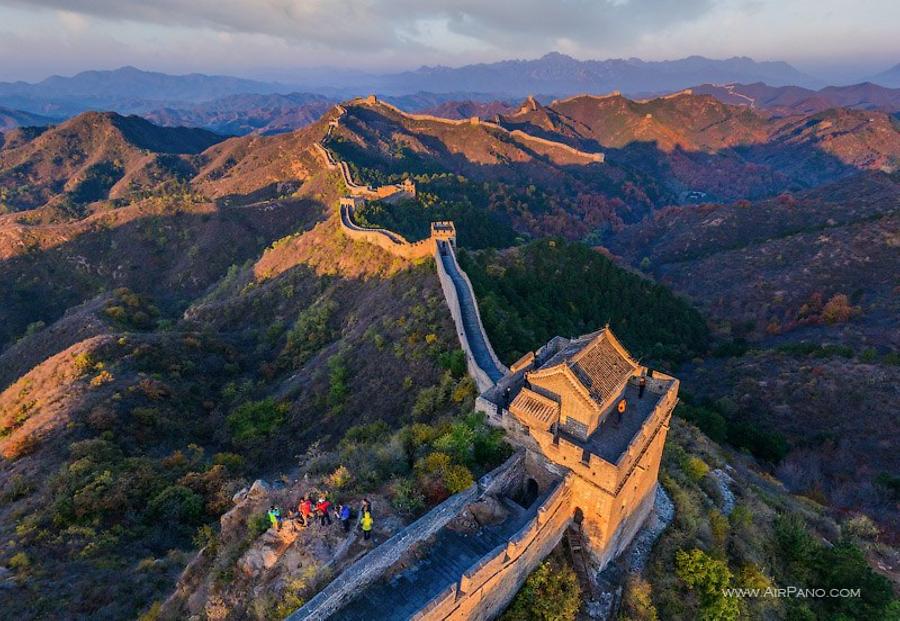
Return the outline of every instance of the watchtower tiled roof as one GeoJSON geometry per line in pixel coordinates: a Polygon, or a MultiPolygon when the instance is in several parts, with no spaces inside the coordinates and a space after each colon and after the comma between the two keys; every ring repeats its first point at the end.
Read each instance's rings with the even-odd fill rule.
{"type": "Polygon", "coordinates": [[[557,419],[559,415],[559,404],[554,401],[527,388],[523,388],[518,394],[510,405],[509,410],[530,425],[543,429],[548,429],[557,419]]]}
{"type": "Polygon", "coordinates": [[[608,328],[589,343],[576,355],[571,359],[569,366],[597,403],[603,403],[631,376],[638,365],[613,338],[608,328]]]}

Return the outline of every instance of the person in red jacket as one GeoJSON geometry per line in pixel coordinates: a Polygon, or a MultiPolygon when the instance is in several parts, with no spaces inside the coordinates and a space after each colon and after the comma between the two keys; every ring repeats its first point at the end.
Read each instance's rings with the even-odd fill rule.
{"type": "Polygon", "coordinates": [[[330,510],[331,504],[324,496],[319,498],[316,508],[320,521],[320,525],[323,527],[332,523],[330,515],[330,510]]]}
{"type": "Polygon", "coordinates": [[[313,508],[312,501],[307,494],[301,501],[299,505],[299,513],[304,527],[308,527],[310,524],[310,520],[312,516],[313,508]]]}

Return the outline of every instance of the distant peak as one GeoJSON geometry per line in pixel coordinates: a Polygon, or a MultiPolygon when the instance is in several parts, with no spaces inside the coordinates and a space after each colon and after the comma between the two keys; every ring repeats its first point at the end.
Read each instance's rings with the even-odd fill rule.
{"type": "Polygon", "coordinates": [[[536,111],[541,107],[533,95],[529,95],[523,103],[521,107],[522,112],[532,111],[536,111]]]}
{"type": "Polygon", "coordinates": [[[561,60],[574,61],[576,60],[572,57],[557,51],[551,51],[542,56],[539,60],[561,60]]]}

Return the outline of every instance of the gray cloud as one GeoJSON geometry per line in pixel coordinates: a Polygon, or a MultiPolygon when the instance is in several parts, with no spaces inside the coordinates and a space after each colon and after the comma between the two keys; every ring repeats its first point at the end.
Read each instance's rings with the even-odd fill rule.
{"type": "Polygon", "coordinates": [[[502,3],[479,0],[218,0],[24,0],[0,0],[0,4],[14,7],[63,10],[105,19],[124,20],[170,26],[199,27],[234,33],[263,34],[314,47],[367,51],[385,48],[404,49],[409,52],[441,49],[442,41],[419,41],[415,35],[421,23],[446,22],[450,32],[484,41],[491,48],[544,49],[561,39],[592,48],[601,38],[608,43],[623,42],[667,24],[692,19],[709,9],[713,0],[543,0],[520,0],[502,3]]]}
{"type": "Polygon", "coordinates": [[[677,58],[695,54],[717,57],[749,54],[760,60],[868,65],[870,74],[897,63],[896,23],[900,17],[900,4],[895,0],[790,0],[508,0],[501,2],[486,0],[0,0],[0,37],[0,79],[45,77],[48,73],[128,64],[168,71],[207,71],[290,77],[290,69],[327,65],[379,71],[413,68],[425,64],[455,65],[512,58],[533,58],[555,49],[580,58],[639,56],[649,59],[677,58]]]}

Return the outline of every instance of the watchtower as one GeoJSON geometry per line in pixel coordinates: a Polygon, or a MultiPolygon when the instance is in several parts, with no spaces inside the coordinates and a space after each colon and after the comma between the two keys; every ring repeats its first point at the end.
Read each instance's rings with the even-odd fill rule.
{"type": "Polygon", "coordinates": [[[634,537],[653,506],[662,451],[672,411],[677,401],[678,379],[647,369],[635,360],[608,328],[573,339],[556,337],[536,352],[529,353],[511,366],[511,374],[483,396],[499,405],[497,412],[505,411],[498,422],[506,428],[512,441],[524,446],[549,462],[567,470],[566,484],[572,491],[573,520],[598,564],[603,566],[622,551],[634,537]]]}
{"type": "Polygon", "coordinates": [[[339,206],[348,208],[351,212],[357,208],[364,206],[365,202],[365,198],[358,196],[351,196],[349,195],[340,197],[339,202],[339,206]]]}
{"type": "Polygon", "coordinates": [[[451,221],[436,221],[431,223],[431,239],[436,243],[441,240],[447,241],[452,246],[455,251],[456,247],[456,232],[454,223],[451,221]]]}
{"type": "Polygon", "coordinates": [[[401,190],[407,194],[410,198],[415,199],[417,196],[417,191],[415,182],[411,178],[407,178],[402,181],[401,186],[401,190]]]}

